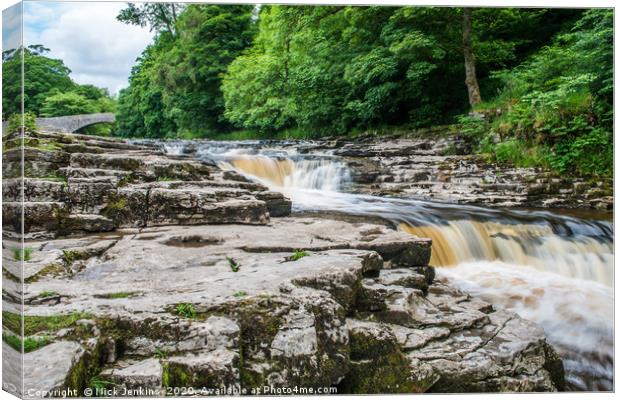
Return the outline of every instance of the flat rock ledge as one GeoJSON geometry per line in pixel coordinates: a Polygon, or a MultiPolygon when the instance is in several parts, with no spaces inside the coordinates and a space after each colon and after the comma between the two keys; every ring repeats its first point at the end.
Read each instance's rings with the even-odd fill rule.
{"type": "MultiPolygon", "coordinates": [[[[15,260],[12,249],[17,246],[8,223],[3,243],[3,339],[21,331],[20,302],[24,299],[24,331],[28,341],[38,343],[25,354],[23,367],[27,372],[22,394],[17,367],[21,355],[3,340],[5,383],[13,378],[16,393],[29,397],[59,397],[64,395],[133,396],[326,393],[398,393],[508,391],[554,391],[564,389],[564,366],[537,325],[456,290],[435,279],[434,269],[428,266],[432,241],[399,232],[381,224],[313,217],[291,216],[289,200],[239,176],[186,158],[175,159],[158,153],[155,149],[113,140],[43,133],[29,138],[54,153],[47,160],[31,161],[30,171],[64,172],[66,179],[30,178],[26,180],[27,246],[31,249],[24,263],[15,260]]],[[[5,181],[5,198],[16,195],[14,182],[5,181]]]]}
{"type": "Polygon", "coordinates": [[[3,168],[3,228],[8,232],[20,232],[22,210],[25,239],[46,238],[109,231],[126,227],[145,227],[149,226],[235,223],[265,225],[273,217],[290,215],[291,201],[279,193],[269,191],[265,186],[249,181],[242,176],[231,171],[223,172],[216,166],[181,156],[168,156],[156,147],[132,144],[117,140],[83,135],[40,132],[25,134],[23,157],[19,137],[4,137],[3,168]],[[23,182],[21,178],[22,165],[24,172],[23,182]]]}
{"type": "Polygon", "coordinates": [[[482,205],[492,207],[518,207],[573,208],[613,210],[613,180],[608,178],[596,181],[564,176],[539,168],[524,168],[490,162],[485,155],[472,155],[467,143],[457,132],[446,127],[391,135],[364,135],[354,138],[337,138],[314,141],[299,148],[300,152],[311,154],[329,152],[342,158],[352,171],[352,181],[356,191],[370,194],[409,197],[453,203],[482,205]]]}
{"type": "Polygon", "coordinates": [[[537,325],[434,281],[434,270],[428,266],[430,242],[377,225],[310,218],[276,218],[267,226],[227,225],[182,226],[122,229],[110,234],[32,242],[33,254],[24,293],[27,335],[47,338],[51,343],[25,355],[26,393],[51,393],[95,387],[113,394],[163,395],[182,390],[204,394],[251,393],[269,388],[335,388],[340,393],[391,393],[507,391],[552,391],[563,388],[563,365],[537,325]]]}

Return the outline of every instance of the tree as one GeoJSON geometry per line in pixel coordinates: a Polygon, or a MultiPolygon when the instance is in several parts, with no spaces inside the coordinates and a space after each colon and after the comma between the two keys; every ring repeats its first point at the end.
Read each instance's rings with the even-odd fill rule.
{"type": "Polygon", "coordinates": [[[164,27],[133,73],[130,87],[121,94],[122,107],[118,119],[126,134],[154,136],[184,134],[204,136],[234,128],[244,128],[270,132],[292,129],[331,134],[388,125],[408,125],[414,127],[454,122],[455,117],[471,109],[468,89],[473,86],[474,102],[496,93],[502,84],[493,71],[513,68],[546,43],[553,34],[572,21],[580,11],[533,9],[474,9],[419,7],[284,6],[268,5],[254,9],[250,6],[216,6],[190,5],[177,17],[175,38],[164,27]]]}
{"type": "MultiPolygon", "coordinates": [[[[40,45],[34,45],[23,49],[24,73],[24,108],[26,112],[32,112],[39,115],[44,98],[51,90],[70,91],[75,85],[69,76],[71,71],[61,60],[49,58],[44,55],[50,50],[40,45]]],[[[14,51],[6,54],[3,61],[3,118],[15,113],[21,113],[22,91],[21,85],[22,69],[21,51],[14,51]]]]}
{"type": "Polygon", "coordinates": [[[121,92],[118,119],[118,125],[123,134],[153,137],[173,136],[180,132],[190,132],[194,135],[204,135],[228,130],[231,126],[223,117],[224,103],[221,87],[222,76],[231,62],[251,44],[254,33],[254,24],[252,17],[254,6],[240,5],[189,5],[178,17],[177,25],[178,33],[176,37],[165,34],[157,36],[154,44],[145,51],[131,75],[129,88],[121,92]]]}
{"type": "Polygon", "coordinates": [[[176,36],[177,15],[184,9],[185,5],[178,3],[145,3],[138,5],[134,3],[128,3],[127,7],[119,12],[117,19],[122,22],[143,27],[148,25],[151,31],[159,32],[164,31],[168,32],[172,37],[176,36]]]}
{"type": "Polygon", "coordinates": [[[465,83],[467,87],[469,103],[472,108],[481,102],[481,98],[480,91],[476,74],[475,59],[471,38],[472,34],[472,8],[463,8],[463,50],[465,65],[465,83]]]}
{"type": "Polygon", "coordinates": [[[498,97],[494,100],[495,106],[502,109],[502,113],[492,121],[498,132],[508,140],[528,148],[541,149],[546,163],[562,173],[572,173],[585,176],[613,176],[613,9],[593,9],[585,12],[573,26],[557,35],[548,46],[544,47],[517,67],[499,74],[504,86],[498,97]]]}
{"type": "Polygon", "coordinates": [[[172,119],[167,114],[163,98],[162,88],[155,81],[155,73],[157,65],[162,62],[161,58],[164,57],[171,44],[169,40],[165,40],[161,37],[153,44],[148,46],[142,54],[137,63],[132,69],[129,79],[129,87],[122,90],[119,95],[118,108],[116,117],[118,134],[122,136],[131,136],[155,138],[165,137],[171,134],[176,134],[178,128],[172,119]]]}
{"type": "Polygon", "coordinates": [[[453,65],[445,60],[449,55],[432,34],[411,27],[428,25],[425,9],[406,7],[401,8],[381,7],[316,7],[270,6],[261,8],[258,34],[251,49],[232,63],[223,81],[223,89],[226,102],[226,117],[240,127],[263,130],[299,128],[316,132],[343,133],[353,128],[363,128],[378,124],[399,124],[413,120],[420,125],[437,120],[442,108],[449,109],[443,102],[453,102],[455,97],[450,92],[452,73],[444,73],[453,65]],[[433,82],[436,88],[428,87],[433,82]]]}
{"type": "Polygon", "coordinates": [[[75,92],[61,93],[59,92],[52,95],[49,95],[44,99],[41,110],[41,116],[46,117],[53,117],[67,115],[74,115],[94,113],[99,111],[94,102],[90,101],[85,97],[75,92]]]}
{"type": "MultiPolygon", "coordinates": [[[[49,58],[45,55],[51,50],[38,43],[23,49],[24,71],[24,111],[38,115],[69,115],[74,114],[76,110],[84,112],[107,112],[115,110],[115,102],[110,96],[107,90],[90,85],[80,85],[74,82],[70,77],[71,70],[65,66],[62,60],[49,58]],[[53,102],[60,107],[56,110],[51,109],[53,102]]],[[[16,113],[21,113],[21,87],[22,49],[14,49],[3,52],[3,118],[16,113]]]]}

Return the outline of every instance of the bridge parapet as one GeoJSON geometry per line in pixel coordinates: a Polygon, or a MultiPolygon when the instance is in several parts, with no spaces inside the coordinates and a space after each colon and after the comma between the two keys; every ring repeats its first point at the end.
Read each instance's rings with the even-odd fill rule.
{"type": "MultiPolygon", "coordinates": [[[[96,113],[94,114],[86,114],[67,116],[43,118],[36,118],[36,124],[40,129],[66,133],[72,133],[87,126],[99,123],[111,123],[115,122],[115,113],[96,113]]],[[[7,128],[7,121],[2,121],[2,130],[4,133],[7,128]]]]}

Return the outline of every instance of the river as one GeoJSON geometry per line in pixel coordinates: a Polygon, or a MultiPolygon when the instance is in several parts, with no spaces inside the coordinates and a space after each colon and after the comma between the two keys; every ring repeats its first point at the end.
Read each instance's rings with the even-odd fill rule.
{"type": "Polygon", "coordinates": [[[294,145],[277,143],[269,145],[251,141],[242,142],[176,141],[162,144],[169,154],[187,154],[217,163],[221,168],[235,170],[289,196],[293,202],[293,210],[298,212],[319,211],[338,212],[387,219],[404,232],[433,239],[431,264],[437,268],[437,277],[464,291],[482,298],[499,307],[511,310],[543,327],[549,340],[563,358],[570,390],[613,390],[613,225],[608,214],[576,217],[563,213],[539,210],[496,209],[409,199],[369,196],[351,192],[351,175],[345,163],[330,154],[298,154],[294,145]]]}

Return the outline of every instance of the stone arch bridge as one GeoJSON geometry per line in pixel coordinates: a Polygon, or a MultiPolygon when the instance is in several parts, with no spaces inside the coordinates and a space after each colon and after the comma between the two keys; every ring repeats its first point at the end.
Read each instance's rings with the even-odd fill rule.
{"type": "MultiPolygon", "coordinates": [[[[77,131],[82,128],[99,123],[111,123],[115,122],[115,113],[96,113],[94,114],[86,114],[44,118],[37,118],[36,121],[37,127],[42,130],[47,130],[68,133],[72,133],[77,131]]],[[[2,128],[4,132],[7,126],[6,121],[3,121],[2,128]]]]}

